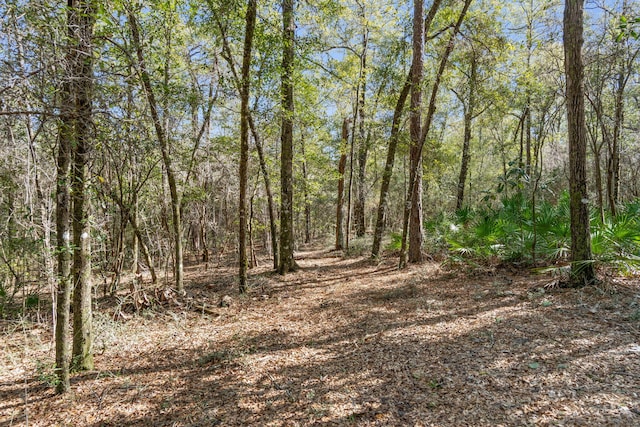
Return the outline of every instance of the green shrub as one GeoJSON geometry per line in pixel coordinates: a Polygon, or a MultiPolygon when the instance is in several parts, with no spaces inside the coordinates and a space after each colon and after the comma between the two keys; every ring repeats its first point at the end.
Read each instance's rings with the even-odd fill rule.
{"type": "MultiPolygon", "coordinates": [[[[567,193],[563,193],[555,203],[543,200],[537,204],[534,217],[530,200],[520,192],[502,199],[499,207],[464,208],[450,217],[442,215],[435,220],[425,224],[428,232],[435,236],[435,242],[440,236],[446,242],[450,255],[464,259],[478,261],[496,259],[506,262],[532,264],[536,262],[552,263],[569,260],[571,239],[570,232],[569,198],[567,193]]],[[[640,266],[640,199],[624,206],[617,217],[607,216],[604,221],[592,218],[592,250],[596,261],[619,267],[622,272],[637,271],[640,266]]]]}

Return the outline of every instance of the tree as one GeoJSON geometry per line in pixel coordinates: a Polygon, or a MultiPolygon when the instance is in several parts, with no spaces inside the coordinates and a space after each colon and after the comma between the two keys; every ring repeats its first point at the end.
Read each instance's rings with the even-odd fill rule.
{"type": "MultiPolygon", "coordinates": [[[[172,225],[174,249],[174,278],[178,293],[184,293],[183,266],[183,253],[181,207],[181,199],[178,189],[176,173],[170,151],[169,137],[159,112],[160,108],[151,81],[151,77],[147,68],[140,36],[140,30],[137,19],[133,10],[128,10],[128,22],[131,30],[132,42],[137,59],[137,69],[148,104],[156,135],[161,151],[171,198],[172,225]]],[[[164,74],[165,78],[164,86],[168,88],[169,68],[169,58],[165,62],[164,74]]],[[[163,114],[169,114],[166,107],[163,114]]],[[[166,37],[170,37],[169,32],[166,37]]]]}
{"type": "MultiPolygon", "coordinates": [[[[385,226],[385,219],[388,207],[389,189],[392,176],[398,142],[398,135],[400,128],[400,123],[404,109],[405,104],[410,92],[413,75],[413,65],[412,65],[401,90],[393,113],[389,143],[382,179],[374,233],[374,238],[372,246],[372,257],[378,259],[385,226]]],[[[431,25],[440,6],[441,0],[434,0],[424,22],[424,33],[426,34],[430,29],[431,25]]]]}
{"type": "Polygon", "coordinates": [[[89,183],[91,179],[89,169],[92,126],[93,57],[93,27],[95,22],[97,5],[95,1],[88,0],[73,6],[77,9],[78,19],[77,28],[78,40],[77,51],[79,66],[75,84],[75,134],[72,161],[72,182],[71,186],[73,207],[72,215],[74,248],[73,263],[73,279],[74,283],[73,300],[73,336],[72,367],[77,370],[90,370],[94,367],[92,349],[93,344],[92,329],[92,287],[90,205],[89,183]]]}
{"type": "Polygon", "coordinates": [[[570,285],[575,286],[582,286],[590,284],[595,281],[595,273],[592,260],[590,234],[590,224],[586,175],[586,136],[584,94],[584,70],[582,56],[583,34],[583,6],[584,0],[566,0],[564,14],[563,39],[565,63],[566,85],[566,95],[570,172],[569,188],[570,194],[571,241],[571,276],[570,285]]]}
{"type": "Polygon", "coordinates": [[[283,49],[281,83],[282,103],[281,148],[281,201],[280,224],[280,255],[279,274],[283,275],[297,268],[294,258],[293,201],[293,127],[294,105],[294,85],[293,81],[295,29],[294,16],[294,0],[283,0],[282,5],[283,31],[283,49]]]}
{"type": "Polygon", "coordinates": [[[344,225],[343,227],[344,217],[344,187],[345,181],[344,176],[346,167],[347,157],[346,147],[349,136],[349,118],[344,118],[342,126],[340,148],[340,157],[338,165],[338,185],[337,192],[336,215],[336,235],[335,250],[343,250],[345,246],[344,225]]]}
{"type": "MultiPolygon", "coordinates": [[[[417,234],[422,232],[422,207],[421,164],[411,163],[409,182],[403,220],[403,229],[401,243],[399,266],[401,269],[407,265],[407,236],[409,232],[417,234]]],[[[415,155],[416,159],[421,160],[424,145],[432,125],[437,105],[437,97],[441,80],[448,62],[449,56],[453,50],[458,33],[472,0],[466,0],[451,33],[440,61],[434,80],[424,122],[421,124],[420,133],[415,155]]],[[[409,250],[409,262],[419,262],[422,258],[422,248],[423,236],[411,234],[409,250]]]]}
{"type": "Polygon", "coordinates": [[[69,374],[70,359],[67,333],[71,292],[74,288],[74,335],[73,342],[74,368],[93,368],[91,351],[91,263],[86,200],[86,189],[91,113],[92,61],[92,31],[95,18],[95,4],[91,1],[69,0],[67,4],[67,42],[63,85],[60,106],[61,113],[57,162],[56,219],[58,270],[58,285],[56,303],[56,372],[58,379],[56,390],[60,394],[70,390],[69,374]],[[73,222],[73,242],[76,248],[72,247],[71,218],[73,222]],[[73,272],[70,264],[73,256],[73,272]],[[71,193],[74,189],[72,206],[71,193]]]}
{"type": "Polygon", "coordinates": [[[410,106],[410,136],[411,140],[410,151],[410,205],[411,215],[409,221],[409,262],[422,262],[422,246],[424,237],[422,199],[422,148],[421,143],[422,135],[421,118],[424,65],[424,49],[423,0],[414,0],[413,37],[412,41],[413,51],[410,106]]]}
{"type": "MultiPolygon", "coordinates": [[[[270,232],[271,250],[273,257],[273,266],[274,270],[278,270],[279,263],[278,240],[275,209],[271,184],[271,180],[267,166],[267,162],[264,151],[264,144],[253,117],[253,113],[249,108],[247,111],[247,117],[249,125],[254,141],[264,182],[265,190],[267,197],[270,232]]],[[[222,55],[229,66],[235,87],[240,93],[242,85],[241,79],[236,70],[236,66],[232,56],[232,52],[227,35],[227,31],[221,19],[216,15],[216,23],[222,35],[223,51],[222,55]]]]}
{"type": "Polygon", "coordinates": [[[246,16],[246,22],[242,69],[241,102],[241,111],[240,136],[241,140],[240,149],[239,176],[239,278],[239,293],[246,293],[247,265],[246,240],[247,226],[247,211],[246,207],[247,177],[249,149],[249,100],[251,56],[254,30],[256,19],[256,0],[248,0],[246,16]]]}
{"type": "MultiPolygon", "coordinates": [[[[360,9],[360,16],[363,26],[362,31],[361,52],[359,52],[359,74],[357,82],[356,97],[357,97],[354,118],[354,123],[357,123],[358,132],[357,135],[358,146],[356,162],[357,166],[356,194],[354,206],[354,221],[356,236],[361,237],[365,235],[366,227],[366,169],[369,145],[366,135],[365,126],[365,107],[367,83],[367,57],[369,37],[368,19],[366,14],[365,1],[357,2],[360,9]]],[[[355,125],[352,139],[355,141],[356,132],[355,125]]]]}

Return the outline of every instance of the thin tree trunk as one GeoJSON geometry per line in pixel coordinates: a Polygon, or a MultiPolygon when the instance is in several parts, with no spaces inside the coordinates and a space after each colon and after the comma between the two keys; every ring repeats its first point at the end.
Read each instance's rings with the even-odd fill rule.
{"type": "Polygon", "coordinates": [[[293,80],[295,28],[294,17],[294,0],[283,0],[282,5],[283,31],[282,88],[281,168],[281,200],[280,255],[279,274],[283,275],[297,268],[294,258],[293,199],[293,126],[294,104],[294,89],[293,80]]]}
{"type": "Polygon", "coordinates": [[[144,241],[136,219],[131,218],[131,224],[138,241],[139,241],[142,252],[145,259],[150,272],[153,284],[157,284],[157,276],[154,265],[153,259],[147,246],[144,241]]]}
{"type": "Polygon", "coordinates": [[[251,112],[250,111],[248,116],[250,128],[251,129],[259,159],[260,166],[264,180],[265,188],[267,195],[271,240],[273,256],[273,261],[274,269],[277,270],[279,265],[278,240],[275,209],[271,184],[267,168],[266,160],[264,154],[263,145],[260,136],[257,131],[255,126],[251,112]]]}
{"type": "MultiPolygon", "coordinates": [[[[248,116],[249,126],[256,146],[256,150],[258,154],[261,171],[264,179],[265,189],[267,196],[270,226],[271,242],[273,257],[274,270],[278,270],[279,266],[279,259],[278,238],[275,209],[275,204],[273,198],[273,194],[265,156],[264,155],[263,143],[254,121],[252,112],[249,109],[248,116]]],[[[216,21],[223,37],[223,49],[224,53],[223,57],[227,62],[230,68],[236,88],[241,91],[241,82],[236,70],[234,62],[231,55],[231,50],[228,43],[225,29],[220,20],[216,21]]]]}
{"type": "MultiPolygon", "coordinates": [[[[392,177],[398,140],[398,134],[400,126],[400,122],[406,101],[411,89],[411,81],[413,73],[413,63],[400,93],[395,107],[394,112],[385,167],[382,178],[379,203],[378,205],[372,250],[372,258],[379,258],[382,239],[384,233],[390,183],[392,177]]],[[[434,0],[428,14],[424,21],[424,34],[428,34],[432,23],[440,6],[441,0],[434,0]]]]}
{"type": "Polygon", "coordinates": [[[590,137],[592,153],[593,153],[594,176],[597,199],[597,205],[600,221],[604,223],[604,199],[601,164],[603,142],[598,143],[598,136],[597,129],[592,129],[591,127],[587,127],[587,131],[590,137]]]}
{"type": "Polygon", "coordinates": [[[307,165],[305,149],[305,143],[303,138],[301,142],[302,167],[303,179],[303,192],[304,214],[304,240],[305,244],[310,243],[311,237],[311,209],[308,186],[308,180],[307,165]]]}
{"type": "MultiPolygon", "coordinates": [[[[132,239],[132,259],[131,270],[133,274],[139,275],[140,273],[139,257],[140,247],[139,242],[138,235],[134,232],[132,239]]],[[[138,196],[137,191],[133,196],[133,202],[132,206],[133,210],[133,214],[131,216],[131,222],[137,221],[139,213],[138,196]]],[[[135,185],[132,186],[135,188],[135,185]]]]}
{"type": "Polygon", "coordinates": [[[85,204],[88,156],[88,142],[91,118],[92,52],[92,35],[95,16],[95,4],[91,1],[80,1],[68,0],[67,19],[68,42],[61,105],[62,115],[57,166],[57,239],[59,284],[57,293],[56,354],[56,372],[59,380],[55,390],[60,393],[69,391],[69,347],[67,331],[69,324],[69,308],[73,283],[70,262],[73,256],[73,278],[76,284],[74,294],[74,335],[73,342],[74,358],[80,368],[93,368],[91,352],[91,279],[88,210],[85,204]],[[70,223],[73,218],[74,245],[77,249],[71,248],[70,223]],[[71,204],[71,190],[73,190],[73,216],[71,204]]]}
{"type": "Polygon", "coordinates": [[[258,183],[256,179],[256,184],[250,198],[249,207],[248,231],[249,247],[249,260],[248,264],[250,269],[257,267],[258,264],[257,259],[254,242],[253,224],[254,218],[254,202],[257,190],[258,183]]]}
{"type": "Polygon", "coordinates": [[[249,125],[248,121],[249,107],[250,72],[253,37],[256,19],[256,0],[248,0],[247,8],[242,69],[241,104],[241,124],[240,135],[241,139],[240,150],[239,175],[239,291],[241,294],[246,292],[247,268],[246,237],[247,229],[247,211],[246,206],[249,145],[249,125]]]}
{"type": "Polygon", "coordinates": [[[410,110],[410,136],[411,140],[410,153],[410,183],[416,183],[409,188],[410,195],[411,211],[409,222],[409,243],[408,262],[422,262],[422,247],[424,235],[422,216],[422,151],[420,146],[422,134],[421,126],[422,94],[422,84],[424,72],[424,45],[423,0],[414,0],[413,45],[413,59],[410,110]]]}
{"type": "MultiPolygon", "coordinates": [[[[55,341],[56,345],[55,354],[55,371],[57,378],[56,393],[64,393],[70,391],[69,368],[70,351],[67,331],[69,324],[72,281],[70,264],[72,252],[70,229],[70,180],[71,148],[74,136],[74,122],[72,108],[73,103],[71,82],[72,78],[71,63],[74,59],[70,51],[67,56],[66,77],[62,88],[61,113],[58,142],[56,192],[56,223],[57,245],[56,244],[58,281],[55,304],[57,309],[56,316],[55,341]]],[[[73,38],[73,33],[71,28],[75,13],[70,6],[67,17],[69,24],[69,35],[73,38]]]]}
{"type": "MultiPolygon", "coordinates": [[[[436,109],[436,100],[440,82],[448,61],[449,56],[454,48],[455,40],[472,0],[465,0],[465,3],[452,32],[445,49],[433,84],[427,113],[421,128],[421,135],[417,151],[416,157],[421,159],[424,145],[431,126],[436,109]]],[[[407,236],[409,228],[409,217],[416,219],[418,215],[411,214],[411,210],[416,209],[422,210],[421,204],[413,206],[414,201],[421,200],[421,194],[418,194],[421,189],[421,182],[418,181],[420,171],[411,170],[408,191],[408,195],[404,211],[403,228],[400,255],[399,268],[405,268],[407,261],[407,236]]],[[[415,247],[418,242],[418,238],[414,237],[414,248],[411,250],[413,255],[421,254],[422,247],[415,247]]],[[[419,243],[422,243],[422,236],[420,236],[419,243]]],[[[418,217],[422,217],[421,211],[418,217]]]]}
{"type": "Polygon", "coordinates": [[[617,206],[619,195],[620,147],[620,137],[624,115],[624,91],[626,84],[625,73],[621,70],[618,74],[616,89],[614,117],[614,124],[609,152],[607,168],[607,190],[609,206],[612,215],[617,216],[617,206]]]}
{"type": "MultiPolygon", "coordinates": [[[[368,29],[365,23],[365,26],[362,37],[362,49],[360,61],[359,86],[358,113],[358,143],[356,196],[354,206],[354,221],[356,236],[361,237],[365,236],[366,228],[365,210],[366,202],[366,166],[368,154],[368,147],[365,135],[365,112],[366,90],[366,81],[367,75],[366,70],[368,42],[368,29]]],[[[365,8],[365,4],[361,3],[361,18],[366,24],[365,8]]]]}
{"type": "Polygon", "coordinates": [[[337,200],[336,211],[336,240],[335,249],[340,250],[344,249],[345,242],[343,225],[344,219],[344,191],[345,177],[344,179],[347,157],[346,148],[349,137],[349,119],[345,118],[343,121],[341,137],[341,154],[338,166],[339,179],[338,180],[337,200]]]}
{"type": "MultiPolygon", "coordinates": [[[[353,188],[354,160],[356,132],[354,127],[350,136],[349,153],[348,161],[349,163],[349,175],[347,189],[347,201],[345,235],[345,249],[349,248],[351,233],[352,206],[353,188]]],[[[359,105],[357,102],[356,104],[353,117],[354,124],[357,120],[359,105]]]]}
{"type": "Polygon", "coordinates": [[[464,113],[464,132],[461,165],[457,188],[456,210],[460,210],[463,206],[464,202],[464,195],[470,160],[470,145],[472,133],[472,123],[474,115],[476,99],[477,75],[477,61],[474,53],[471,62],[471,67],[469,81],[469,86],[468,101],[464,113]]]}
{"type": "Polygon", "coordinates": [[[564,42],[566,85],[566,97],[569,147],[570,177],[569,190],[570,194],[571,236],[571,286],[583,286],[592,283],[595,279],[591,250],[588,199],[586,180],[586,137],[584,95],[584,70],[582,58],[583,32],[583,0],[566,0],[564,14],[564,42]]]}
{"type": "Polygon", "coordinates": [[[410,72],[401,90],[394,112],[392,123],[391,132],[385,167],[382,178],[379,202],[378,207],[372,249],[372,258],[378,258],[380,255],[381,244],[385,226],[386,213],[388,204],[389,189],[395,161],[395,155],[397,148],[400,123],[406,100],[409,95],[411,86],[411,77],[412,73],[410,72]]]}
{"type": "Polygon", "coordinates": [[[170,193],[171,200],[172,222],[172,229],[174,244],[174,277],[177,290],[180,294],[184,293],[183,270],[183,260],[182,229],[180,209],[180,198],[178,192],[176,179],[172,164],[172,160],[169,151],[169,141],[158,112],[158,106],[144,58],[137,21],[133,13],[129,12],[129,25],[131,29],[133,46],[136,51],[137,59],[137,70],[140,76],[145,94],[148,102],[156,134],[160,147],[170,193]]]}

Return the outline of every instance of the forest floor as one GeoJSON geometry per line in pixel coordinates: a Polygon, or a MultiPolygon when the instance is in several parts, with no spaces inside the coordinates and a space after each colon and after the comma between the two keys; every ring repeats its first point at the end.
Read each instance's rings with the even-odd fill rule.
{"type": "MultiPolygon", "coordinates": [[[[177,301],[170,294],[164,303],[131,314],[133,298],[99,298],[95,315],[95,370],[72,375],[72,393],[61,397],[54,394],[51,364],[54,357],[51,328],[48,322],[23,320],[1,323],[0,370],[0,426],[305,426],[309,425],[406,426],[491,426],[502,425],[625,426],[640,425],[640,279],[610,277],[601,285],[578,289],[544,289],[554,279],[513,269],[472,270],[430,262],[398,272],[395,257],[375,263],[362,257],[345,257],[333,251],[311,249],[295,254],[301,269],[283,278],[271,272],[267,263],[251,271],[249,295],[239,296],[236,290],[236,269],[230,265],[205,270],[203,264],[187,267],[187,296],[177,301]],[[228,307],[217,306],[225,294],[232,298],[228,307]]],[[[164,300],[149,287],[138,301],[164,300]]]]}

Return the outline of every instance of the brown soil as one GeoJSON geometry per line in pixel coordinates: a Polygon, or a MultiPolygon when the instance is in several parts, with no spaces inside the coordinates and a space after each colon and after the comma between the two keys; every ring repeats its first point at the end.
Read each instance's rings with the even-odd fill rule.
{"type": "Polygon", "coordinates": [[[96,315],[95,371],[73,374],[71,395],[56,396],[51,385],[53,352],[50,324],[25,322],[4,322],[0,352],[0,426],[295,426],[318,425],[406,426],[525,425],[625,426],[640,425],[640,282],[636,279],[609,279],[606,284],[582,289],[544,289],[551,278],[504,270],[469,273],[455,272],[432,262],[399,272],[393,258],[376,264],[362,258],[343,258],[337,253],[321,250],[298,253],[300,270],[283,278],[268,271],[268,262],[252,271],[250,295],[238,297],[235,287],[235,268],[188,269],[188,298],[141,310],[138,315],[127,314],[127,300],[102,299],[96,315]],[[217,307],[224,294],[232,297],[229,307],[217,307]]]}

